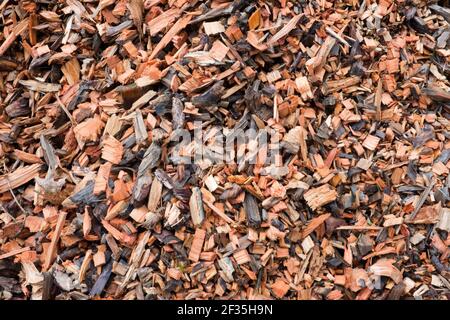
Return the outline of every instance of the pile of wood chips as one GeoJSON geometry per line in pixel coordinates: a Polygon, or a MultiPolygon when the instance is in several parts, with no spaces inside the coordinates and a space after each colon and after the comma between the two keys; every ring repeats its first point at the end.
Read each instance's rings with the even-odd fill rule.
{"type": "MultiPolygon", "coordinates": [[[[450,82],[450,1],[400,0],[234,0],[111,0],[5,1],[0,2],[0,299],[450,299],[450,208],[450,82]],[[233,130],[251,128],[275,130],[282,143],[276,165],[237,163],[173,163],[171,156],[178,145],[171,139],[178,128],[194,134],[196,121],[202,121],[204,133],[213,128],[233,130]]],[[[196,148],[192,145],[186,151],[189,157],[196,148]]]]}

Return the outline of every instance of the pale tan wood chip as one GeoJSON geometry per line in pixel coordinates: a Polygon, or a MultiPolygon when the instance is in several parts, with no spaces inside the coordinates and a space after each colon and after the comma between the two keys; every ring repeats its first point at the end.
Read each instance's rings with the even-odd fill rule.
{"type": "Polygon", "coordinates": [[[33,165],[26,166],[19,168],[12,172],[7,174],[0,177],[0,193],[6,192],[6,191],[14,189],[28,182],[37,176],[41,168],[41,164],[31,164],[33,165]]]}

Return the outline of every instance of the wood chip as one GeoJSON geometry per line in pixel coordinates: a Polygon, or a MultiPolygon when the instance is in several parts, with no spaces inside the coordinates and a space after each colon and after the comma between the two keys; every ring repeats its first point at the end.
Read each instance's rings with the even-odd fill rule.
{"type": "Polygon", "coordinates": [[[189,254],[189,259],[192,261],[197,262],[199,259],[201,251],[202,253],[203,244],[205,239],[206,233],[207,232],[201,229],[196,229],[196,231],[194,235],[194,239],[189,254]]]}
{"type": "Polygon", "coordinates": [[[328,184],[325,184],[320,187],[308,190],[304,195],[304,198],[308,204],[311,209],[316,210],[320,207],[329,203],[335,200],[337,196],[337,192],[328,184]]]}

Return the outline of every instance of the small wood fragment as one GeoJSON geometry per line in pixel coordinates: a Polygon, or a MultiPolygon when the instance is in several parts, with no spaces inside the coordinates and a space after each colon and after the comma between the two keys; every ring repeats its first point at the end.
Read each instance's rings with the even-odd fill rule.
{"type": "Polygon", "coordinates": [[[189,253],[189,260],[196,262],[199,260],[200,254],[202,251],[203,245],[206,235],[206,231],[205,231],[201,229],[196,229],[194,236],[194,239],[192,243],[191,249],[189,253]]]}
{"type": "Polygon", "coordinates": [[[304,195],[304,198],[308,204],[311,209],[316,210],[321,207],[335,200],[337,196],[337,191],[327,184],[320,186],[320,187],[308,190],[304,195]]]}

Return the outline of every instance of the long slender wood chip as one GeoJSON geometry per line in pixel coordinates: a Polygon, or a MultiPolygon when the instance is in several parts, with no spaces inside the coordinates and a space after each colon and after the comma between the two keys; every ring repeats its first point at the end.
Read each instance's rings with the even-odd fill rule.
{"type": "Polygon", "coordinates": [[[6,192],[11,189],[14,189],[28,182],[37,176],[41,168],[41,164],[34,164],[27,166],[16,169],[14,172],[4,175],[0,177],[0,193],[6,192]]]}
{"type": "Polygon", "coordinates": [[[47,271],[51,265],[54,259],[54,257],[57,251],[57,245],[60,238],[63,227],[66,219],[67,214],[68,213],[64,211],[60,211],[58,214],[58,218],[57,223],[55,229],[53,233],[52,239],[46,255],[42,270],[47,271]]]}
{"type": "Polygon", "coordinates": [[[191,15],[187,15],[176,21],[176,22],[171,28],[164,36],[153,50],[149,58],[150,60],[156,57],[160,51],[166,47],[167,45],[173,38],[176,35],[187,26],[192,17],[191,15]]]}
{"type": "Polygon", "coordinates": [[[267,45],[272,45],[285,36],[295,28],[299,20],[302,16],[302,13],[298,15],[294,16],[287,24],[272,37],[268,40],[267,45]]]}
{"type": "Polygon", "coordinates": [[[332,215],[329,213],[321,215],[320,216],[315,218],[310,221],[307,227],[303,230],[302,235],[302,239],[307,237],[310,234],[316,229],[330,217],[332,215]]]}
{"type": "Polygon", "coordinates": [[[3,55],[8,49],[18,36],[28,28],[29,22],[29,18],[26,18],[21,21],[14,27],[12,31],[5,40],[0,47],[0,55],[3,55]]]}
{"type": "Polygon", "coordinates": [[[62,85],[57,84],[40,82],[35,80],[19,80],[19,83],[23,85],[28,89],[33,91],[42,92],[56,92],[60,90],[61,86],[62,85]]]}

